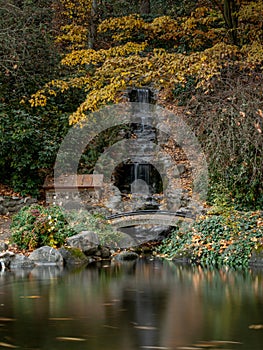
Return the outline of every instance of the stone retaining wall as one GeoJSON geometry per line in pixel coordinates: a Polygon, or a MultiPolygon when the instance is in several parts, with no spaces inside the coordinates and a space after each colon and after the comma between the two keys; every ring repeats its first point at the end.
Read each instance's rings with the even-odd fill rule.
{"type": "Polygon", "coordinates": [[[18,212],[22,207],[30,205],[34,203],[37,203],[37,199],[29,197],[8,196],[7,196],[0,196],[0,215],[5,215],[10,213],[10,214],[18,212]]]}

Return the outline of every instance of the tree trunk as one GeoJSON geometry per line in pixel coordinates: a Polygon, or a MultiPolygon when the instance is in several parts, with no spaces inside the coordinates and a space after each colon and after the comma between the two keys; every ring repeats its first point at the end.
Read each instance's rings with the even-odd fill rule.
{"type": "Polygon", "coordinates": [[[236,13],[238,9],[237,7],[236,0],[224,0],[224,12],[223,14],[226,25],[230,32],[230,36],[232,43],[236,45],[238,43],[237,36],[237,30],[238,22],[237,13],[236,13]]]}
{"type": "Polygon", "coordinates": [[[97,34],[97,27],[96,18],[97,14],[98,6],[97,0],[92,0],[90,16],[90,20],[89,37],[88,47],[93,49],[97,34]]]}
{"type": "Polygon", "coordinates": [[[211,3],[220,10],[223,16],[225,23],[226,27],[229,31],[231,42],[236,45],[238,44],[237,30],[238,24],[238,16],[237,12],[239,8],[238,3],[237,5],[237,0],[210,0],[211,3]]]}
{"type": "Polygon", "coordinates": [[[140,0],[140,14],[142,15],[146,14],[150,14],[151,11],[150,0],[140,0]]]}

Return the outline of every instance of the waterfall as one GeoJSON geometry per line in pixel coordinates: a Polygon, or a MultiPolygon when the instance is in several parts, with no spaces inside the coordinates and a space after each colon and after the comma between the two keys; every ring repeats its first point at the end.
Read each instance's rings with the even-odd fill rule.
{"type": "Polygon", "coordinates": [[[141,88],[136,89],[137,91],[137,98],[139,103],[150,103],[150,94],[149,89],[141,88]]]}
{"type": "Polygon", "coordinates": [[[137,163],[133,163],[133,165],[131,168],[132,173],[131,176],[131,181],[132,179],[131,186],[131,191],[133,194],[137,194],[150,195],[151,191],[150,180],[150,164],[139,163],[135,162],[137,163]]]}
{"type": "Polygon", "coordinates": [[[153,113],[152,115],[153,107],[150,103],[153,99],[151,90],[144,88],[139,88],[128,91],[130,102],[134,102],[131,106],[134,117],[130,127],[130,137],[134,142],[130,142],[129,159],[121,163],[115,169],[114,177],[115,181],[114,183],[120,190],[123,195],[123,202],[126,211],[135,210],[143,210],[148,209],[159,210],[160,196],[163,191],[163,185],[161,175],[158,171],[156,165],[156,130],[152,123],[153,113]]]}
{"type": "Polygon", "coordinates": [[[131,169],[133,173],[131,176],[131,193],[136,194],[145,195],[149,195],[153,193],[153,189],[155,186],[151,177],[151,168],[150,157],[151,147],[149,147],[156,137],[155,131],[153,127],[149,125],[150,111],[149,105],[150,101],[150,90],[146,88],[139,88],[133,90],[130,98],[132,102],[137,102],[139,109],[140,123],[134,125],[133,132],[136,138],[136,144],[140,150],[135,159],[133,165],[131,169]]]}
{"type": "Polygon", "coordinates": [[[131,186],[131,192],[138,194],[150,194],[150,183],[149,164],[145,163],[145,159],[147,145],[147,141],[151,141],[149,138],[148,126],[147,124],[149,108],[150,97],[150,93],[149,89],[143,88],[138,88],[133,91],[135,93],[131,97],[131,102],[137,102],[139,106],[140,118],[140,123],[134,126],[133,132],[137,140],[136,144],[140,146],[140,153],[138,156],[138,160],[133,163],[132,169],[133,173],[131,177],[132,181],[131,186]]]}

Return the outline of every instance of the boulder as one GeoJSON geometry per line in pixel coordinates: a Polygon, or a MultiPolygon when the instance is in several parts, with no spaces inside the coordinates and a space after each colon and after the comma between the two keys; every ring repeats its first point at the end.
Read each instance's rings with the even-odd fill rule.
{"type": "Polygon", "coordinates": [[[8,245],[4,242],[0,242],[0,252],[6,251],[8,249],[8,245]]]}
{"type": "Polygon", "coordinates": [[[64,260],[64,264],[72,266],[73,265],[84,265],[88,263],[89,261],[87,257],[79,248],[67,247],[62,247],[64,248],[60,248],[59,251],[62,256],[64,260]]]}
{"type": "Polygon", "coordinates": [[[111,253],[109,248],[107,247],[102,247],[104,246],[100,247],[99,248],[95,254],[96,257],[98,257],[102,259],[109,259],[111,257],[111,253]]]}
{"type": "Polygon", "coordinates": [[[119,261],[131,261],[135,260],[139,258],[139,255],[136,253],[132,251],[122,251],[121,253],[117,254],[114,258],[114,260],[119,261]]]}
{"type": "Polygon", "coordinates": [[[16,255],[12,252],[7,250],[5,251],[0,253],[0,270],[5,270],[5,269],[10,267],[11,259],[16,255]]]}
{"type": "Polygon", "coordinates": [[[66,242],[69,247],[72,247],[80,249],[85,255],[93,255],[97,252],[99,244],[99,238],[97,234],[91,231],[82,231],[82,232],[71,237],[67,238],[66,242]]]}
{"type": "Polygon", "coordinates": [[[63,258],[59,251],[49,246],[44,246],[39,248],[34,251],[29,255],[29,259],[35,263],[37,265],[45,265],[50,266],[59,265],[63,265],[63,258]]]}
{"type": "Polygon", "coordinates": [[[9,212],[8,211],[1,203],[0,205],[0,215],[5,215],[9,212]]]}
{"type": "Polygon", "coordinates": [[[10,262],[10,264],[9,266],[11,270],[14,269],[30,269],[34,268],[35,264],[34,262],[27,257],[22,254],[15,254],[17,255],[13,256],[10,262]]]}

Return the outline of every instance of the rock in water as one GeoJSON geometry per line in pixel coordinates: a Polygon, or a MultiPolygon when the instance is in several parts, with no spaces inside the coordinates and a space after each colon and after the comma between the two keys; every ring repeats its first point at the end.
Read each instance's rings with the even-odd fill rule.
{"type": "Polygon", "coordinates": [[[36,265],[45,265],[50,266],[59,265],[63,265],[63,258],[59,251],[49,246],[44,246],[39,248],[34,251],[29,255],[29,259],[33,261],[36,265]]]}

